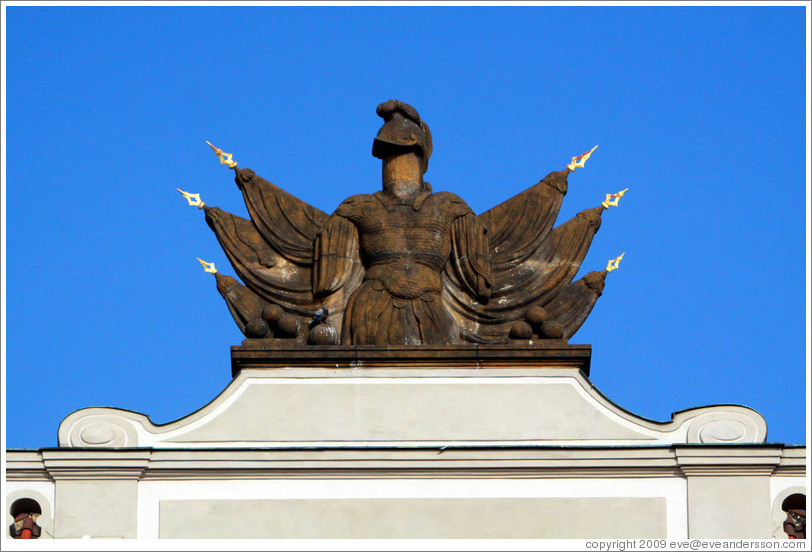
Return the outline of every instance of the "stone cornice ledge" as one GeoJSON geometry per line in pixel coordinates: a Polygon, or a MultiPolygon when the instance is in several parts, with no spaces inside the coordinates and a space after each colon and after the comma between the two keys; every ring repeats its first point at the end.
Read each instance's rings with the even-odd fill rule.
{"type": "MultiPolygon", "coordinates": [[[[439,477],[444,478],[551,478],[574,477],[625,478],[719,476],[776,476],[775,470],[788,455],[795,464],[805,461],[805,449],[786,449],[780,444],[770,445],[688,445],[644,447],[531,447],[422,449],[248,449],[106,449],[94,448],[42,449],[38,451],[8,451],[7,480],[23,481],[48,480],[212,480],[235,479],[348,479],[369,479],[439,477]]],[[[804,473],[796,471],[779,475],[800,477],[804,473]]]]}
{"type": "Polygon", "coordinates": [[[97,479],[139,480],[149,465],[151,453],[151,449],[131,449],[117,450],[106,449],[60,450],[42,450],[42,456],[44,467],[54,480],[87,479],[99,480],[97,479]]]}
{"type": "Polygon", "coordinates": [[[701,446],[683,445],[675,445],[674,450],[676,461],[683,474],[688,477],[699,476],[767,476],[771,475],[781,463],[783,445],[757,447],[710,445],[701,446]]]}
{"type": "Polygon", "coordinates": [[[781,461],[779,467],[778,465],[772,475],[780,476],[806,476],[806,448],[801,446],[789,446],[783,450],[781,461]]]}
{"type": "Polygon", "coordinates": [[[18,480],[25,481],[52,481],[43,463],[40,451],[22,450],[6,450],[6,481],[18,480]]]}

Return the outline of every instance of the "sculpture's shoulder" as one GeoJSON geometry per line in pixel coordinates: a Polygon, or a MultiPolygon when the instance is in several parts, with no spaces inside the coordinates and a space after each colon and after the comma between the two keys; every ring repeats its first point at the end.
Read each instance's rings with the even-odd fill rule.
{"type": "Polygon", "coordinates": [[[334,214],[352,220],[357,220],[377,202],[373,194],[358,194],[350,197],[344,200],[335,211],[334,214]]]}
{"type": "Polygon", "coordinates": [[[431,194],[426,202],[434,208],[442,210],[453,217],[461,216],[473,212],[466,202],[457,195],[451,192],[442,191],[431,194]]]}

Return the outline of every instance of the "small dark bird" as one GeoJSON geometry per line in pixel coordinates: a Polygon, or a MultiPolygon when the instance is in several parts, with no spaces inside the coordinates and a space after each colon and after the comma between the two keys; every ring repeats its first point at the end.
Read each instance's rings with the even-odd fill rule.
{"type": "Polygon", "coordinates": [[[309,328],[313,329],[312,328],[326,321],[328,317],[329,313],[328,309],[323,306],[317,310],[309,324],[309,328]]]}

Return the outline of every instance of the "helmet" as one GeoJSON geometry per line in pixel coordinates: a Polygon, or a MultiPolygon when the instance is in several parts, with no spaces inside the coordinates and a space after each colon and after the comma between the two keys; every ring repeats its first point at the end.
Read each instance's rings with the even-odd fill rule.
{"type": "Polygon", "coordinates": [[[381,159],[392,149],[409,148],[418,148],[421,153],[423,166],[422,171],[426,172],[428,165],[428,160],[432,152],[432,139],[428,125],[421,119],[417,111],[411,106],[398,100],[391,99],[379,105],[376,110],[378,115],[386,121],[379,131],[373,143],[372,155],[381,159]]]}

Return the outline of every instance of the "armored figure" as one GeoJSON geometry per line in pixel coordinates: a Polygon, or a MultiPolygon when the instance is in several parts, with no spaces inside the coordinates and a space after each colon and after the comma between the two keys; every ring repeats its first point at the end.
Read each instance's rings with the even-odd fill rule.
{"type": "Polygon", "coordinates": [[[335,291],[342,282],[341,270],[346,264],[330,263],[331,259],[343,255],[349,241],[358,240],[364,273],[362,282],[349,299],[342,324],[342,342],[360,344],[451,344],[459,342],[459,327],[452,315],[443,306],[441,273],[451,260],[466,267],[459,274],[477,299],[486,302],[490,294],[490,273],[486,232],[466,203],[452,193],[432,193],[431,186],[422,180],[431,152],[431,133],[412,107],[392,99],[378,107],[378,114],[386,120],[373,144],[373,155],[383,160],[383,190],[370,195],[353,196],[342,203],[317,237],[315,256],[317,266],[315,288],[316,295],[325,295],[335,291]],[[471,240],[458,240],[458,236],[471,236],[471,240]]]}
{"type": "Polygon", "coordinates": [[[394,99],[378,105],[377,114],[385,120],[373,143],[372,154],[382,161],[382,191],[348,198],[329,216],[251,172],[231,164],[252,219],[239,218],[214,207],[205,207],[206,218],[242,282],[217,273],[218,287],[240,329],[249,338],[292,338],[313,344],[396,345],[498,343],[514,339],[568,339],[581,326],[602,292],[607,271],[589,273],[579,281],[572,282],[599,226],[605,205],[586,210],[556,228],[552,228],[567,189],[570,168],[553,173],[515,197],[477,216],[461,198],[449,192],[434,192],[424,177],[432,151],[432,137],[428,126],[412,106],[394,99]],[[327,314],[317,324],[309,324],[317,310],[327,314]]]}

